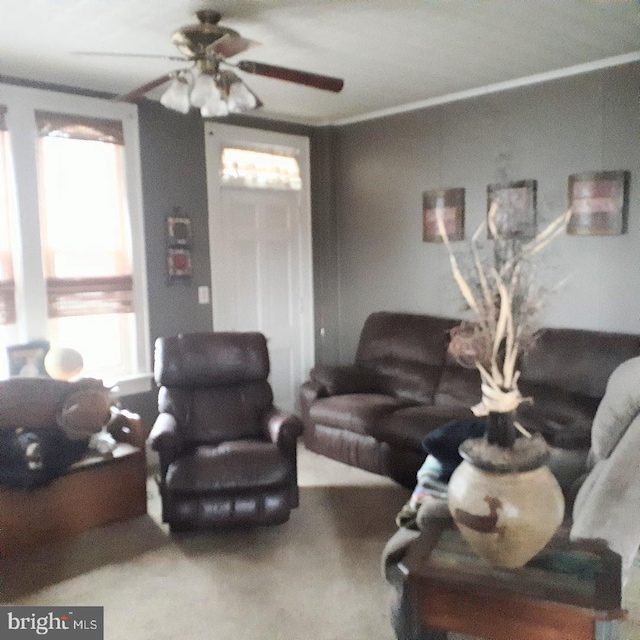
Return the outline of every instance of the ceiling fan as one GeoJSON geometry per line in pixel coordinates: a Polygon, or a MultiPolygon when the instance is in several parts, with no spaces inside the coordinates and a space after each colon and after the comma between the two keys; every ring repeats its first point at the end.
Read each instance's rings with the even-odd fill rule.
{"type": "Polygon", "coordinates": [[[199,108],[203,117],[224,116],[230,113],[241,113],[263,106],[262,102],[234,70],[291,82],[336,93],[341,91],[344,83],[342,79],[249,60],[231,62],[227,59],[233,57],[260,43],[241,36],[236,30],[218,24],[222,17],[220,12],[210,9],[203,9],[196,12],[198,23],[185,26],[173,32],[171,40],[182,56],[161,56],[150,54],[107,54],[95,52],[76,52],[85,55],[110,55],[161,58],[192,63],[190,67],[179,69],[163,75],[127,93],[115,97],[117,101],[134,102],[150,91],[166,83],[171,83],[161,98],[161,103],[167,107],[186,114],[192,106],[199,108]]]}

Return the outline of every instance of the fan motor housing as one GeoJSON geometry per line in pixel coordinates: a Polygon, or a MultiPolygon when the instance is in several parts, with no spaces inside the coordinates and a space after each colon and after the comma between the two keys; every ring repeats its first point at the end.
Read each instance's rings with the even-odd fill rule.
{"type": "Polygon", "coordinates": [[[224,36],[239,36],[238,32],[232,29],[220,26],[218,22],[221,18],[221,14],[213,10],[201,10],[196,13],[199,23],[185,26],[175,31],[172,36],[171,41],[178,49],[182,54],[190,58],[199,58],[205,56],[208,47],[224,36]]]}

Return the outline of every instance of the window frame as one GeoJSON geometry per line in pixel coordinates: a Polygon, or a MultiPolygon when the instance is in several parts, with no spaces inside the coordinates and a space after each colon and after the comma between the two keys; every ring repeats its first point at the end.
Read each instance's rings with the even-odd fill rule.
{"type": "Polygon", "coordinates": [[[7,107],[5,119],[10,135],[16,194],[16,220],[12,221],[18,241],[14,247],[14,276],[16,288],[17,339],[22,342],[43,338],[47,333],[47,294],[40,240],[40,223],[36,145],[38,137],[36,122],[36,111],[56,112],[61,114],[121,121],[124,139],[125,186],[130,224],[134,307],[136,316],[136,371],[118,383],[120,394],[127,395],[127,380],[134,394],[151,388],[151,363],[145,244],[141,178],[140,145],[137,107],[131,104],[40,89],[27,88],[0,83],[0,103],[7,107]],[[147,383],[141,383],[140,378],[146,378],[147,383]]]}

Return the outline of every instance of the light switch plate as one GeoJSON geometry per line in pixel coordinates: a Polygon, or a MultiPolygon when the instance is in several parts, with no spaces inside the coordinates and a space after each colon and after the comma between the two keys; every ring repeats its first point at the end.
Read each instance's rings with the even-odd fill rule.
{"type": "Polygon", "coordinates": [[[205,285],[198,287],[198,300],[199,304],[209,304],[209,287],[205,285]]]}

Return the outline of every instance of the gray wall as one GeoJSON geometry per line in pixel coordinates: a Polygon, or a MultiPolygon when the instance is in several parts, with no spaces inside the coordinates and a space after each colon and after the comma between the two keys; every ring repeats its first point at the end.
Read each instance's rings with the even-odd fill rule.
{"type": "MultiPolygon", "coordinates": [[[[565,326],[640,333],[639,189],[640,165],[637,101],[640,67],[636,64],[339,128],[313,128],[240,117],[226,119],[226,123],[309,136],[311,144],[312,220],[317,363],[348,362],[353,356],[363,322],[370,312],[387,308],[461,317],[460,300],[451,278],[443,246],[421,241],[421,202],[423,190],[457,186],[466,187],[466,230],[469,237],[486,214],[486,184],[506,179],[538,179],[539,217],[547,221],[567,208],[567,178],[573,172],[602,169],[629,169],[632,173],[628,235],[608,237],[561,237],[546,254],[540,277],[550,285],[569,274],[574,276],[561,293],[551,297],[543,322],[548,326],[565,326]]],[[[196,113],[186,116],[168,111],[155,102],[142,101],[139,109],[149,294],[151,340],[163,335],[211,329],[211,306],[197,305],[197,284],[210,284],[203,121],[196,113]],[[191,286],[167,285],[165,273],[165,219],[175,205],[191,216],[194,227],[194,276],[191,286]]],[[[156,391],[127,398],[124,405],[141,413],[148,428],[156,417],[156,391]]]]}
{"type": "Polygon", "coordinates": [[[640,163],[638,103],[640,65],[634,64],[338,128],[335,161],[339,283],[338,312],[339,316],[338,357],[343,363],[352,360],[363,321],[370,312],[378,310],[405,310],[461,318],[461,302],[449,270],[446,252],[442,245],[421,242],[421,202],[423,190],[447,187],[466,187],[466,231],[469,238],[486,215],[486,185],[503,180],[530,179],[538,180],[538,216],[544,223],[566,210],[568,175],[588,170],[623,169],[632,171],[628,234],[608,237],[561,236],[543,256],[540,279],[550,286],[570,274],[571,279],[561,292],[551,296],[542,319],[543,325],[640,333],[640,163]]]}
{"type": "MultiPolygon", "coordinates": [[[[181,333],[207,331],[212,327],[211,306],[197,304],[197,285],[210,285],[205,154],[204,149],[204,131],[202,119],[193,112],[186,116],[166,109],[158,103],[145,100],[139,104],[139,117],[142,183],[148,287],[149,327],[152,353],[156,337],[181,333]],[[166,257],[166,217],[172,213],[174,207],[180,207],[182,213],[190,216],[193,234],[192,252],[193,276],[190,284],[169,284],[167,280],[166,257]]],[[[157,416],[157,393],[155,389],[149,393],[126,397],[122,402],[124,406],[140,414],[148,430],[157,416]]]]}
{"type": "MultiPolygon", "coordinates": [[[[139,104],[140,137],[151,344],[152,349],[157,337],[192,332],[210,331],[212,327],[212,305],[199,305],[197,301],[197,286],[211,285],[208,233],[208,215],[204,131],[204,122],[196,110],[186,116],[166,109],[156,102],[145,100],[139,104]],[[177,207],[190,216],[193,230],[192,256],[193,276],[190,284],[168,284],[166,274],[166,218],[177,207]]],[[[323,320],[322,309],[329,308],[333,313],[332,318],[337,318],[335,287],[326,283],[328,277],[335,280],[335,219],[325,225],[324,219],[333,215],[327,178],[331,174],[326,131],[302,126],[244,117],[234,117],[223,120],[229,124],[309,136],[311,144],[313,230],[315,259],[319,266],[315,269],[314,282],[316,293],[316,327],[323,320]],[[325,305],[324,298],[333,298],[325,305]]],[[[122,402],[123,406],[140,414],[147,428],[151,427],[157,414],[157,393],[155,389],[149,393],[126,397],[122,402]]],[[[337,336],[337,326],[334,319],[333,333],[337,336]]],[[[330,355],[335,360],[336,352],[330,355]]]]}

